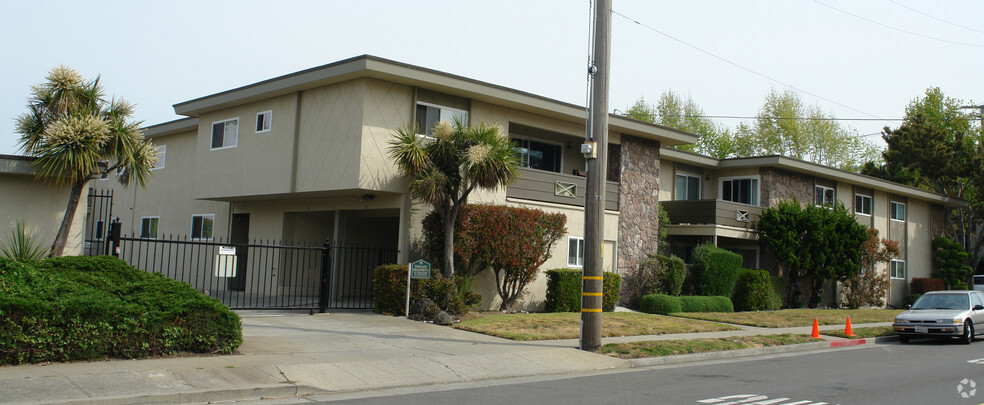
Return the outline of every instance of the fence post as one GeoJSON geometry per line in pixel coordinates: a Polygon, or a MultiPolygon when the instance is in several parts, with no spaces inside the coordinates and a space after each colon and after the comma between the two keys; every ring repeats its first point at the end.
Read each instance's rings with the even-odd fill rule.
{"type": "Polygon", "coordinates": [[[120,249],[119,251],[121,232],[121,224],[118,217],[113,219],[110,225],[108,237],[109,241],[107,245],[107,250],[106,254],[114,256],[120,258],[120,249]]]}
{"type": "Polygon", "coordinates": [[[319,291],[319,313],[325,313],[328,305],[328,297],[329,289],[328,280],[331,262],[331,245],[327,239],[325,240],[322,251],[321,275],[321,279],[319,291]]]}

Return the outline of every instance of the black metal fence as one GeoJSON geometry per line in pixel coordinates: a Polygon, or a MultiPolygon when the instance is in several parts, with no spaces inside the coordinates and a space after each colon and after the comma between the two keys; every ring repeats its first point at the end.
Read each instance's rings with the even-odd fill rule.
{"type": "Polygon", "coordinates": [[[113,213],[113,190],[97,190],[89,188],[87,198],[87,205],[86,220],[83,240],[84,238],[83,255],[102,255],[111,253],[107,250],[106,237],[113,213]]]}
{"type": "Polygon", "coordinates": [[[321,244],[287,243],[271,241],[256,241],[249,243],[235,243],[219,240],[193,240],[186,237],[148,238],[114,236],[112,230],[109,235],[110,251],[119,246],[117,256],[132,266],[190,284],[200,291],[218,299],[233,309],[317,309],[322,312],[328,309],[373,309],[372,290],[372,271],[378,265],[396,262],[398,250],[355,246],[345,246],[328,243],[321,244]]]}

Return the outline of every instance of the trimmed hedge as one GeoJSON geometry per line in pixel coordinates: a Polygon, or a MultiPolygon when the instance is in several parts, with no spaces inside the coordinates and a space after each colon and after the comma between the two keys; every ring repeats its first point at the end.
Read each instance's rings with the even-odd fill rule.
{"type": "MultiPolygon", "coordinates": [[[[373,299],[376,313],[398,316],[404,316],[406,304],[407,265],[389,264],[377,266],[373,273],[373,299]]],[[[468,302],[480,301],[481,297],[464,297],[460,294],[457,284],[451,279],[444,278],[440,270],[431,269],[431,279],[411,279],[411,305],[418,300],[425,297],[430,298],[438,307],[451,314],[460,315],[468,311],[468,302]]],[[[467,295],[478,295],[473,292],[468,292],[467,295]]]]}
{"type": "Polygon", "coordinates": [[[92,360],[109,357],[122,358],[135,358],[184,352],[232,354],[242,343],[240,318],[217,300],[202,294],[188,284],[168,279],[161,275],[138,270],[111,256],[94,257],[63,257],[48,259],[36,264],[21,264],[0,257],[0,364],[8,364],[92,360]]]}
{"type": "MultiPolygon", "coordinates": [[[[547,277],[547,287],[545,312],[581,312],[581,295],[582,271],[577,269],[569,269],[563,268],[546,271],[547,277]]],[[[621,278],[618,274],[610,272],[603,272],[603,311],[608,312],[614,311],[620,287],[621,278]]]]}
{"type": "Polygon", "coordinates": [[[944,282],[944,280],[935,278],[913,278],[910,282],[910,287],[909,294],[916,294],[920,295],[932,291],[940,291],[946,289],[944,282]]]}
{"type": "Polygon", "coordinates": [[[647,259],[640,263],[638,268],[626,277],[622,291],[622,300],[624,305],[631,308],[639,308],[639,302],[643,296],[653,294],[664,294],[676,296],[681,294],[686,273],[686,266],[682,259],[675,256],[669,257],[651,254],[647,259]]]}
{"type": "Polygon", "coordinates": [[[711,244],[701,244],[694,249],[693,258],[692,274],[694,281],[694,295],[731,297],[740,272],[742,263],[741,255],[716,247],[711,244]]]}
{"type": "Polygon", "coordinates": [[[676,312],[734,312],[734,308],[731,301],[728,297],[718,296],[682,296],[678,297],[661,294],[651,294],[642,298],[640,308],[641,312],[660,314],[664,315],[676,312]]]}
{"type": "Polygon", "coordinates": [[[732,299],[735,310],[741,311],[776,310],[781,306],[781,299],[774,290],[771,274],[764,270],[760,270],[742,269],[739,276],[732,299]]]}

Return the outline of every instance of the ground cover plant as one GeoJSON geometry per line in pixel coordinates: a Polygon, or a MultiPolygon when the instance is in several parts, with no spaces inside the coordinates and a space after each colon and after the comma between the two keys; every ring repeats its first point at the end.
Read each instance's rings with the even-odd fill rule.
{"type": "Polygon", "coordinates": [[[10,364],[89,360],[108,358],[136,358],[185,352],[226,354],[235,351],[242,342],[240,318],[215,299],[202,294],[187,284],[136,269],[113,257],[63,257],[48,259],[38,263],[19,263],[0,257],[0,364],[10,364]]]}
{"type": "Polygon", "coordinates": [[[821,325],[828,325],[845,324],[847,317],[851,318],[853,324],[883,322],[892,322],[897,314],[902,310],[868,309],[845,310],[831,309],[785,309],[787,310],[726,313],[673,313],[674,316],[752,326],[777,328],[783,327],[811,326],[815,317],[821,325]]]}
{"type": "MultiPolygon", "coordinates": [[[[530,313],[526,314],[495,314],[460,322],[456,328],[516,340],[534,340],[571,339],[579,337],[580,327],[580,313],[530,313]]],[[[650,335],[731,330],[739,329],[732,326],[678,318],[646,314],[625,312],[602,313],[602,337],[650,335]]]]}
{"type": "Polygon", "coordinates": [[[814,342],[822,339],[815,339],[805,335],[798,335],[783,334],[779,335],[766,335],[718,338],[709,338],[678,340],[650,341],[606,344],[601,347],[601,352],[610,356],[628,359],[720,351],[787,345],[814,342]]]}

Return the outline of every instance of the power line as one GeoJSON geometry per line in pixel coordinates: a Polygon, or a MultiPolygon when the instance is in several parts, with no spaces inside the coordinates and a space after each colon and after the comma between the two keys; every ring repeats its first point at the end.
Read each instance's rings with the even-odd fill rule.
{"type": "Polygon", "coordinates": [[[984,33],[984,31],[962,25],[940,18],[934,16],[905,5],[893,0],[888,0],[890,2],[924,16],[937,20],[941,22],[961,28],[972,31],[980,33],[984,33]]]}
{"type": "Polygon", "coordinates": [[[759,72],[717,55],[670,35],[619,12],[613,9],[612,13],[656,33],[714,58],[758,76],[800,92],[834,104],[870,117],[883,121],[890,121],[838,102],[808,91],[802,89],[759,72]]]}
{"type": "Polygon", "coordinates": [[[818,0],[813,1],[817,3],[837,11],[851,16],[876,25],[893,30],[907,34],[924,38],[941,42],[974,47],[984,47],[984,45],[960,42],[929,36],[909,31],[866,18],[856,14],[838,8],[818,0]]]}
{"type": "MultiPolygon", "coordinates": [[[[786,117],[752,116],[724,115],[667,115],[661,117],[668,118],[701,118],[724,119],[749,119],[788,120],[819,121],[889,121],[898,122],[905,121],[905,118],[847,118],[825,117],[786,117]]],[[[953,120],[960,120],[977,121],[980,117],[972,116],[964,117],[951,117],[939,118],[923,117],[924,120],[938,121],[953,120]]],[[[624,112],[615,108],[614,113],[623,116],[628,115],[624,112]]],[[[652,114],[645,115],[650,119],[655,119],[656,116],[652,114]]]]}

